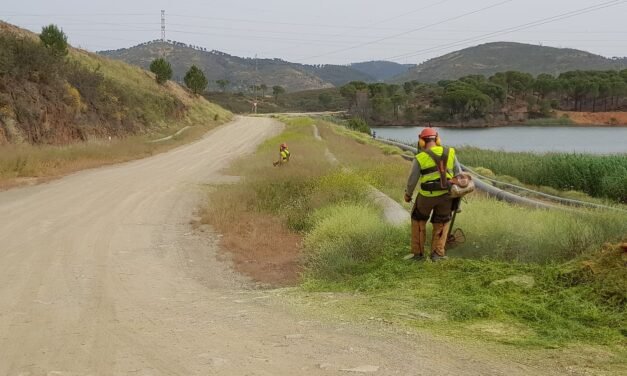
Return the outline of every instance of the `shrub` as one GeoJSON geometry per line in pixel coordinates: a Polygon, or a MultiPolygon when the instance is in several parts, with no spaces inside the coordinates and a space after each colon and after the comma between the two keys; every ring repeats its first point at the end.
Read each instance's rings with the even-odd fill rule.
{"type": "Polygon", "coordinates": [[[66,56],[68,53],[68,48],[67,37],[65,33],[59,28],[55,24],[50,24],[50,25],[43,27],[40,35],[40,39],[45,46],[50,49],[53,53],[58,56],[66,56]]]}
{"type": "Polygon", "coordinates": [[[197,66],[193,65],[190,69],[189,69],[184,78],[184,82],[189,89],[195,94],[199,94],[205,90],[208,84],[208,81],[205,76],[203,72],[197,66]]]}
{"type": "Polygon", "coordinates": [[[346,125],[350,129],[369,134],[371,133],[371,130],[367,123],[363,119],[356,117],[354,117],[349,120],[348,121],[346,125]]]}
{"type": "Polygon", "coordinates": [[[150,66],[150,71],[155,74],[157,83],[162,84],[171,79],[172,75],[172,69],[170,63],[163,59],[164,58],[154,59],[150,66]]]}

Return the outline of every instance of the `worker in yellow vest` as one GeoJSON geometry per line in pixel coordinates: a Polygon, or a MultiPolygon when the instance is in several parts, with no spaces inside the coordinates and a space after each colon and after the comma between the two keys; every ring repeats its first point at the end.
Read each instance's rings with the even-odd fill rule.
{"type": "Polygon", "coordinates": [[[289,151],[286,143],[282,143],[280,146],[280,151],[279,160],[273,163],[274,166],[281,165],[289,162],[290,158],[290,153],[289,151]]]}
{"type": "Polygon", "coordinates": [[[432,128],[424,128],[419,136],[419,150],[413,162],[405,193],[405,202],[411,202],[414,190],[419,183],[419,191],[411,215],[411,248],[413,255],[412,260],[419,261],[424,260],[424,250],[426,238],[426,228],[427,222],[430,217],[433,227],[430,257],[432,261],[439,261],[445,258],[445,250],[453,208],[453,199],[449,192],[449,181],[456,175],[461,172],[461,168],[455,157],[455,149],[443,146],[436,130],[432,128]]]}

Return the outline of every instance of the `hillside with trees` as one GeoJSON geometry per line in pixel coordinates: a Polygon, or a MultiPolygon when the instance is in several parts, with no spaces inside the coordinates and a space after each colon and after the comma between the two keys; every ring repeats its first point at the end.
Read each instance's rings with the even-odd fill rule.
{"type": "Polygon", "coordinates": [[[342,85],[351,81],[374,81],[378,79],[349,66],[337,65],[306,65],[288,62],[280,59],[244,58],[231,55],[218,51],[210,51],[205,48],[174,41],[162,42],[158,40],[138,45],[130,48],[100,52],[100,54],[146,68],[157,58],[163,57],[172,65],[174,81],[182,82],[185,73],[191,64],[195,64],[203,71],[209,82],[209,89],[213,90],[222,89],[227,89],[232,92],[248,91],[256,85],[280,86],[289,91],[295,91],[328,88],[342,85]],[[216,84],[219,79],[227,83],[224,88],[216,84]]]}
{"type": "Polygon", "coordinates": [[[555,75],[568,71],[581,70],[598,70],[623,69],[627,68],[627,58],[608,58],[580,50],[550,47],[510,42],[497,42],[484,44],[456,51],[427,61],[394,78],[393,81],[398,83],[416,80],[422,82],[435,83],[441,80],[454,79],[470,75],[478,75],[490,76],[498,72],[511,71],[518,71],[531,74],[535,76],[544,73],[555,75]]]}
{"type": "MultiPolygon", "coordinates": [[[[535,119],[546,119],[554,116],[556,110],[582,112],[627,111],[627,69],[620,71],[575,71],[565,72],[557,76],[542,74],[535,77],[528,73],[514,71],[500,72],[488,77],[481,75],[469,75],[456,80],[443,80],[435,84],[412,81],[399,84],[352,82],[342,87],[339,92],[348,100],[350,114],[363,118],[372,124],[408,125],[429,122],[452,126],[490,126],[526,122],[535,119]]],[[[618,119],[610,118],[607,124],[618,124],[618,119]]],[[[557,120],[567,124],[569,119],[564,118],[557,120]]]]}
{"type": "Polygon", "coordinates": [[[192,125],[191,117],[202,114],[206,123],[229,116],[227,112],[199,97],[192,96],[177,84],[170,80],[169,64],[165,61],[156,61],[152,67],[156,75],[137,67],[74,48],[67,44],[67,37],[62,30],[54,25],[44,27],[41,36],[0,21],[0,144],[49,145],[68,144],[80,141],[126,137],[132,135],[160,133],[172,126],[192,125]]]}
{"type": "Polygon", "coordinates": [[[351,63],[350,67],[376,79],[376,81],[386,81],[405,73],[415,66],[414,64],[400,64],[395,62],[385,61],[368,61],[370,62],[351,63]]]}

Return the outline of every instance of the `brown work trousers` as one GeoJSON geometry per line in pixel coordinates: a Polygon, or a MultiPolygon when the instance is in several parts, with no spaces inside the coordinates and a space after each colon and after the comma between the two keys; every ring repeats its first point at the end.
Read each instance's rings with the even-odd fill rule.
{"type": "Polygon", "coordinates": [[[432,223],[446,223],[451,220],[453,200],[448,193],[444,195],[436,197],[427,197],[419,194],[416,198],[414,207],[412,211],[412,220],[427,221],[430,217],[432,223]]]}
{"type": "Polygon", "coordinates": [[[411,244],[412,252],[416,255],[423,255],[426,237],[426,224],[430,217],[433,225],[433,230],[431,246],[432,252],[440,256],[445,256],[445,249],[452,212],[453,200],[448,193],[437,197],[426,197],[419,194],[416,198],[414,207],[412,211],[412,239],[411,244]]]}

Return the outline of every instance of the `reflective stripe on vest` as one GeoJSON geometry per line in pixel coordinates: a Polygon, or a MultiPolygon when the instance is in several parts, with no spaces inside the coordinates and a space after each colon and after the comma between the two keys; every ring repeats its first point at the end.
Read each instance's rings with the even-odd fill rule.
{"type": "MultiPolygon", "coordinates": [[[[425,152],[421,152],[416,155],[416,160],[418,161],[421,171],[429,172],[420,176],[419,183],[420,189],[419,194],[426,197],[437,197],[445,194],[449,191],[445,189],[440,190],[428,191],[422,189],[422,184],[430,182],[437,182],[439,185],[440,175],[438,171],[436,162],[425,152]]],[[[447,164],[447,179],[452,179],[455,161],[455,152],[454,148],[449,148],[449,152],[447,164]]],[[[430,149],[436,156],[442,156],[445,147],[440,146],[436,146],[430,149]]]]}
{"type": "Polygon", "coordinates": [[[281,157],[284,161],[285,160],[289,159],[290,154],[288,150],[286,149],[282,151],[281,152],[281,157]]]}

